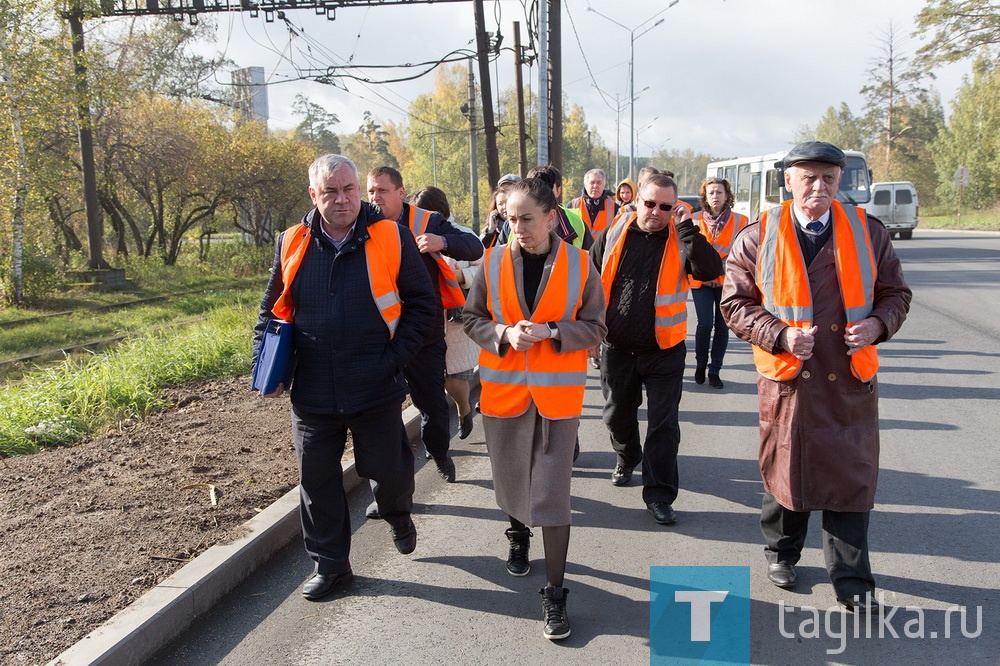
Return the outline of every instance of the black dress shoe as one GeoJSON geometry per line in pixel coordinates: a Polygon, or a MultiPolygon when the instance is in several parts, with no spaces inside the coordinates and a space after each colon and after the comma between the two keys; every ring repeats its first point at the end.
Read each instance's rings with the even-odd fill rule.
{"type": "Polygon", "coordinates": [[[390,528],[390,532],[395,546],[399,553],[406,555],[412,553],[415,549],[417,538],[416,528],[411,519],[407,517],[407,522],[404,526],[390,528]]]}
{"type": "Polygon", "coordinates": [[[619,462],[616,466],[611,475],[611,481],[613,485],[620,487],[627,485],[631,479],[635,466],[625,466],[619,462]]]}
{"type": "Polygon", "coordinates": [[[838,603],[845,607],[848,612],[855,613],[859,615],[880,615],[882,608],[874,596],[874,592],[864,595],[860,595],[848,598],[838,598],[838,603]]]}
{"type": "Polygon", "coordinates": [[[786,589],[791,589],[795,587],[797,580],[797,576],[795,571],[793,565],[782,562],[779,562],[768,565],[768,570],[767,577],[776,586],[786,589]]]}
{"type": "Polygon", "coordinates": [[[306,582],[302,589],[303,596],[308,600],[318,600],[328,595],[333,592],[337,585],[348,582],[353,579],[353,572],[350,570],[339,574],[328,574],[316,573],[306,582]]]}
{"type": "Polygon", "coordinates": [[[575,444],[574,452],[572,461],[575,463],[578,459],[580,454],[580,445],[579,436],[577,436],[575,444]]]}
{"type": "Polygon", "coordinates": [[[697,367],[695,371],[694,377],[696,384],[704,384],[705,380],[706,372],[706,368],[702,367],[697,367]]]}
{"type": "Polygon", "coordinates": [[[454,461],[449,457],[439,459],[435,458],[435,462],[439,476],[449,483],[454,483],[456,480],[456,469],[454,461]]]}
{"type": "Polygon", "coordinates": [[[647,503],[647,510],[653,515],[655,521],[660,524],[669,525],[676,522],[676,514],[671,505],[666,502],[659,501],[647,503]]]}
{"type": "Polygon", "coordinates": [[[471,409],[470,412],[460,419],[460,425],[459,438],[462,440],[466,439],[472,432],[474,425],[474,413],[471,409]]]}
{"type": "Polygon", "coordinates": [[[373,500],[372,504],[371,502],[366,509],[366,517],[370,519],[380,519],[380,514],[377,502],[373,500]]]}
{"type": "Polygon", "coordinates": [[[708,377],[708,382],[711,387],[718,389],[724,388],[724,384],[720,378],[719,374],[709,374],[708,377]]]}

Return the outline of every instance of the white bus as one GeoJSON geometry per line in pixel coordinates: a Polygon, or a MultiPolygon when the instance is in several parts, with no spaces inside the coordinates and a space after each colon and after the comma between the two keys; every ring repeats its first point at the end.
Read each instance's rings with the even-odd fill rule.
{"type": "MultiPolygon", "coordinates": [[[[775,163],[783,159],[788,150],[776,153],[711,162],[707,167],[706,177],[727,178],[734,193],[735,201],[733,209],[737,212],[748,216],[751,221],[755,220],[761,208],[769,208],[793,197],[779,180],[775,163]]],[[[841,202],[861,206],[869,202],[871,198],[871,174],[864,153],[857,151],[846,151],[847,165],[843,172],[837,197],[841,202]]]]}

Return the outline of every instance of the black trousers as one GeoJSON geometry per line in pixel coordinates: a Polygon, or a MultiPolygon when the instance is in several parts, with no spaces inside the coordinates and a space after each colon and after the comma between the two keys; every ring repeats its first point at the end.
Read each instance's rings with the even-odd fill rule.
{"type": "Polygon", "coordinates": [[[446,364],[446,344],[444,338],[426,344],[406,367],[403,374],[410,388],[412,402],[422,414],[422,440],[427,451],[436,459],[442,459],[448,456],[450,444],[450,411],[445,392],[446,364]]]}
{"type": "Polygon", "coordinates": [[[300,509],[303,537],[307,553],[316,564],[316,573],[343,573],[350,568],[351,527],[341,464],[348,430],[352,433],[356,470],[360,476],[375,480],[374,491],[382,517],[392,526],[405,526],[412,510],[412,497],[414,490],[414,459],[410,445],[403,443],[402,400],[393,400],[370,411],[347,415],[305,413],[292,407],[291,422],[300,480],[300,509]]]}
{"type": "MultiPolygon", "coordinates": [[[[867,536],[870,512],[842,512],[823,510],[822,514],[823,542],[825,563],[838,599],[851,599],[856,595],[863,600],[867,592],[874,592],[875,584],[871,571],[867,536]]],[[[794,565],[799,561],[806,537],[810,512],[798,512],[785,508],[769,493],[765,493],[762,500],[761,529],[766,542],[765,554],[769,563],[783,562],[794,565]]]]}
{"type": "Polygon", "coordinates": [[[634,355],[620,351],[606,344],[602,345],[601,386],[606,403],[603,412],[603,420],[609,431],[612,446],[622,464],[631,467],[642,462],[643,501],[647,503],[658,501],[673,503],[677,497],[679,484],[677,459],[680,441],[678,415],[687,346],[682,342],[672,348],[634,355]],[[640,444],[638,410],[643,401],[643,387],[645,387],[647,402],[647,426],[645,442],[640,444]]]}

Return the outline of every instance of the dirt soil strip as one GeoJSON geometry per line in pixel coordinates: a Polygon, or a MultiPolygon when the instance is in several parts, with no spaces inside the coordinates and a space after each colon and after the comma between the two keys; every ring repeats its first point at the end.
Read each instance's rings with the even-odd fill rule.
{"type": "Polygon", "coordinates": [[[214,544],[231,542],[245,534],[245,523],[298,484],[287,399],[262,400],[250,393],[248,377],[198,381],[168,393],[174,408],[152,415],[143,422],[124,422],[109,433],[81,442],[78,446],[0,460],[0,664],[45,664],[214,544]]]}

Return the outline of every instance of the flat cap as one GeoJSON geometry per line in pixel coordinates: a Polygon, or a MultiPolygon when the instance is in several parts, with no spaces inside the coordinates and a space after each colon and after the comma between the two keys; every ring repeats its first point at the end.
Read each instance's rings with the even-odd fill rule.
{"type": "Polygon", "coordinates": [[[517,175],[512,173],[508,173],[500,178],[497,183],[498,187],[506,183],[517,183],[522,179],[517,175]]]}
{"type": "Polygon", "coordinates": [[[817,141],[808,141],[793,147],[783,159],[783,166],[787,168],[801,162],[814,162],[831,164],[844,168],[847,164],[845,152],[830,143],[817,141]]]}

